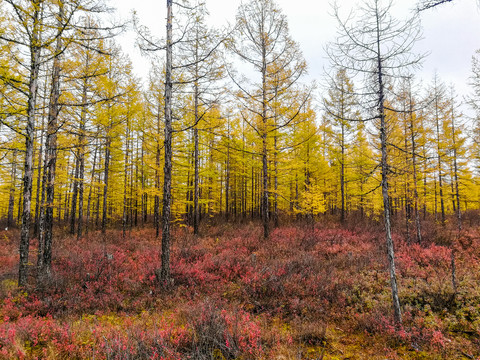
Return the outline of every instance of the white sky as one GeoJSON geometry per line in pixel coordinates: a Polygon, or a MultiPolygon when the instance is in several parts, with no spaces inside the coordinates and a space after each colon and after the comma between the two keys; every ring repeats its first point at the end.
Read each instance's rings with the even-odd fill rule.
{"type": "MultiPolygon", "coordinates": [[[[480,10],[476,0],[453,0],[453,2],[422,12],[422,23],[424,30],[424,38],[418,45],[419,52],[428,51],[430,54],[423,63],[423,69],[416,76],[429,84],[436,69],[442,80],[448,84],[453,83],[459,95],[463,96],[469,93],[468,79],[471,71],[471,58],[476,49],[480,49],[480,10]]],[[[299,43],[309,67],[309,79],[321,80],[324,68],[329,68],[324,49],[326,42],[334,40],[337,24],[331,14],[330,0],[275,0],[287,17],[292,38],[299,43]]],[[[160,38],[165,36],[166,0],[111,0],[110,5],[118,9],[117,15],[123,19],[130,18],[132,9],[136,10],[140,23],[150,28],[151,33],[160,38]]],[[[237,8],[242,0],[205,0],[210,14],[209,21],[212,26],[220,27],[234,22],[237,8]]],[[[146,79],[148,72],[148,61],[140,56],[139,50],[134,46],[134,32],[130,31],[122,37],[120,42],[125,52],[131,57],[136,73],[146,79]]],[[[408,9],[414,7],[417,0],[394,0],[396,12],[400,17],[407,14],[408,9]]],[[[351,0],[339,0],[342,9],[354,8],[357,1],[351,0]]]]}

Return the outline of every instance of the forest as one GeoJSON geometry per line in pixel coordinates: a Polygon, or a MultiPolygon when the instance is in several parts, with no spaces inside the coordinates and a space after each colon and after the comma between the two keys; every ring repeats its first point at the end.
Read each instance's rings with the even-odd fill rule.
{"type": "Polygon", "coordinates": [[[335,38],[323,47],[330,64],[322,79],[307,80],[308,65],[297,42],[292,38],[285,13],[274,0],[246,0],[239,5],[233,23],[220,29],[209,25],[207,0],[165,1],[166,33],[156,35],[135,13],[126,21],[115,20],[115,4],[101,0],[0,0],[0,201],[0,359],[318,359],[480,359],[480,52],[465,54],[471,61],[469,96],[461,96],[434,71],[430,82],[416,76],[428,54],[414,52],[422,34],[421,15],[452,0],[417,0],[407,18],[397,18],[392,0],[363,0],[353,9],[344,9],[338,1],[330,9],[338,27],[335,38]],[[122,48],[121,35],[126,32],[135,33],[136,45],[150,64],[148,80],[137,77],[134,62],[122,48]]]}

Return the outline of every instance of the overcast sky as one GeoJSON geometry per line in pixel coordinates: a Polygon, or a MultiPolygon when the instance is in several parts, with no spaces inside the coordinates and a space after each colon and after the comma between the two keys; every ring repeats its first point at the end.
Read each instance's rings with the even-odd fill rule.
{"type": "MultiPolygon", "coordinates": [[[[471,59],[476,50],[480,48],[480,11],[475,0],[453,0],[453,1],[433,9],[422,12],[422,23],[424,31],[424,39],[417,45],[419,53],[427,51],[431,54],[425,59],[422,70],[416,76],[426,82],[430,82],[435,69],[444,82],[454,84],[460,96],[466,95],[470,90],[467,84],[471,69],[471,59]]],[[[309,67],[309,79],[318,80],[322,78],[323,69],[328,67],[328,61],[325,57],[324,47],[327,42],[334,40],[337,24],[331,13],[330,0],[275,0],[287,17],[292,38],[299,43],[309,67]]],[[[160,38],[165,35],[166,0],[111,0],[110,4],[118,9],[117,16],[126,19],[130,17],[133,9],[136,11],[141,24],[149,27],[152,33],[160,38]]],[[[220,27],[234,22],[236,11],[241,0],[205,0],[210,13],[209,22],[212,26],[220,27]]],[[[134,46],[134,35],[131,31],[120,38],[120,42],[125,52],[129,54],[135,67],[135,73],[146,79],[148,72],[148,63],[134,46]]],[[[399,17],[406,16],[409,10],[415,6],[417,0],[394,0],[396,13],[399,17]]],[[[343,0],[338,2],[343,9],[355,8],[357,1],[343,0]]]]}

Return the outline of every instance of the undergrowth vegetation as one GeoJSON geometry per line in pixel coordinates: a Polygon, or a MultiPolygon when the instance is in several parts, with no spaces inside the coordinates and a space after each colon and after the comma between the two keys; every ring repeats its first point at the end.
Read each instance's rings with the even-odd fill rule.
{"type": "MultiPolygon", "coordinates": [[[[475,230],[465,231],[460,237],[434,231],[425,234],[423,244],[406,243],[400,235],[395,236],[400,295],[404,317],[403,328],[396,328],[393,324],[389,283],[382,228],[351,230],[335,228],[289,226],[274,230],[268,240],[263,240],[260,226],[251,224],[213,226],[204,229],[202,237],[194,237],[188,228],[175,230],[172,257],[173,284],[166,287],[156,283],[155,270],[160,264],[161,247],[152,229],[135,230],[122,239],[121,232],[95,233],[78,241],[65,235],[56,240],[51,283],[43,288],[35,288],[33,264],[30,288],[16,290],[17,233],[13,230],[0,233],[0,359],[346,359],[474,359],[480,356],[480,234],[475,230]],[[452,248],[456,250],[458,291],[454,294],[451,279],[450,257],[452,248]]],[[[35,260],[35,246],[30,257],[35,260]]]]}

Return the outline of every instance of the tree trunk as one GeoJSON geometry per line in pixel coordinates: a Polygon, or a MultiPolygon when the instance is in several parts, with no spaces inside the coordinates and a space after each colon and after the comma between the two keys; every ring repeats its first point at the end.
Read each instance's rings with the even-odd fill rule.
{"type": "Polygon", "coordinates": [[[160,143],[160,109],[158,109],[157,120],[157,137],[156,150],[155,185],[156,193],[155,191],[154,206],[154,219],[156,238],[158,238],[160,230],[160,198],[159,194],[160,190],[160,158],[161,154],[160,143]]]}
{"type": "Polygon", "coordinates": [[[157,272],[157,278],[165,284],[169,284],[171,278],[170,273],[170,247],[171,239],[170,228],[171,206],[171,193],[172,171],[172,136],[173,132],[172,123],[172,37],[172,0],[167,0],[167,24],[166,28],[167,35],[166,46],[167,44],[166,55],[165,84],[165,129],[164,150],[165,154],[164,165],[163,209],[162,214],[162,245],[161,266],[160,273],[157,272]]]}
{"type": "MultiPolygon", "coordinates": [[[[57,152],[57,147],[58,117],[60,110],[59,100],[60,96],[60,77],[62,49],[63,48],[61,36],[58,36],[56,45],[54,62],[53,67],[52,88],[51,92],[46,145],[47,147],[47,154],[46,158],[48,158],[47,173],[46,201],[45,224],[45,238],[43,248],[43,260],[41,264],[39,279],[43,280],[50,276],[51,272],[52,250],[53,231],[54,209],[54,198],[57,152]]],[[[64,14],[63,7],[63,3],[59,1],[59,27],[63,21],[64,14]]]]}
{"type": "Polygon", "coordinates": [[[90,178],[89,192],[88,197],[87,204],[86,221],[85,233],[88,234],[90,222],[90,212],[91,206],[92,190],[94,186],[95,175],[97,158],[98,144],[98,138],[97,136],[95,145],[93,162],[92,166],[92,170],[90,178]]]}
{"type": "Polygon", "coordinates": [[[104,235],[106,231],[107,219],[107,199],[108,195],[109,175],[110,153],[111,140],[110,137],[107,137],[105,153],[105,159],[104,180],[103,197],[102,218],[101,231],[104,235]]]}
{"type": "Polygon", "coordinates": [[[23,187],[23,201],[22,220],[19,250],[19,263],[18,286],[22,287],[27,285],[30,241],[29,237],[30,233],[31,212],[32,182],[33,178],[33,157],[34,143],[35,121],[36,104],[38,89],[38,81],[40,66],[40,49],[39,45],[40,39],[40,1],[36,0],[32,2],[34,6],[32,37],[30,48],[30,69],[28,89],[27,118],[27,122],[25,132],[25,157],[23,187]]]}
{"type": "MultiPolygon", "coordinates": [[[[42,189],[42,196],[40,192],[43,187],[41,181],[42,177],[43,161],[43,147],[44,125],[44,121],[45,115],[43,112],[42,119],[42,123],[40,141],[40,146],[38,160],[38,169],[36,193],[35,210],[34,230],[33,232],[35,237],[37,236],[39,231],[40,211],[40,207],[43,207],[44,198],[44,194],[42,189]],[[39,200],[42,199],[42,201],[39,200]]],[[[44,108],[45,106],[45,99],[44,101],[44,108]]],[[[45,92],[46,94],[46,89],[45,92]]]]}
{"type": "Polygon", "coordinates": [[[440,133],[440,129],[438,109],[439,106],[438,101],[438,94],[435,94],[435,115],[436,125],[437,147],[437,166],[439,186],[439,193],[441,209],[441,222],[444,227],[446,222],[445,211],[443,191],[443,181],[441,161],[441,156],[440,133]]]}
{"type": "MultiPolygon", "coordinates": [[[[199,230],[200,217],[199,200],[199,141],[198,130],[196,126],[193,128],[194,134],[194,191],[193,204],[194,202],[193,221],[193,226],[194,234],[198,236],[199,230]]],[[[197,121],[198,115],[197,103],[195,106],[195,121],[197,121]]]]}
{"type": "Polygon", "coordinates": [[[78,177],[79,179],[80,161],[80,144],[77,144],[78,148],[76,152],[75,159],[75,167],[73,184],[73,188],[71,205],[70,228],[70,232],[71,234],[75,234],[75,227],[77,208],[78,190],[79,184],[78,177]]]}
{"type": "Polygon", "coordinates": [[[411,97],[411,91],[409,92],[410,98],[410,109],[409,113],[411,142],[412,151],[413,183],[414,187],[413,192],[414,190],[414,204],[415,220],[416,230],[417,244],[422,242],[421,228],[419,208],[419,199],[417,183],[417,169],[416,152],[417,150],[415,138],[413,116],[413,103],[411,97]]]}
{"type": "MultiPolygon", "coordinates": [[[[344,224],[345,222],[345,124],[343,123],[343,119],[340,120],[342,121],[341,128],[341,177],[340,181],[341,185],[341,223],[344,224]]],[[[342,102],[342,110],[343,108],[343,100],[342,102]]],[[[344,116],[344,114],[341,115],[344,116]]]]}
{"type": "Polygon", "coordinates": [[[380,43],[380,30],[377,22],[377,52],[378,56],[377,60],[378,72],[378,103],[379,105],[378,112],[380,119],[381,160],[382,182],[382,192],[384,212],[384,222],[386,234],[387,254],[390,271],[390,279],[392,295],[392,299],[394,312],[394,320],[397,326],[401,326],[402,322],[402,317],[398,292],[395,262],[394,243],[391,235],[390,212],[390,206],[389,189],[388,176],[389,170],[387,158],[387,144],[386,121],[384,105],[385,101],[384,94],[384,89],[380,43]]]}
{"type": "Polygon", "coordinates": [[[124,240],[126,236],[127,218],[127,214],[128,210],[127,205],[128,198],[127,200],[128,178],[128,172],[129,150],[129,144],[130,130],[129,117],[127,114],[126,135],[126,146],[125,155],[124,162],[125,160],[124,169],[124,184],[123,205],[122,228],[122,236],[124,240]]]}
{"type": "Polygon", "coordinates": [[[13,152],[12,167],[11,178],[11,182],[9,194],[9,203],[8,207],[7,224],[7,228],[14,225],[14,207],[15,197],[16,183],[16,179],[17,153],[17,149],[14,149],[13,152]]]}

